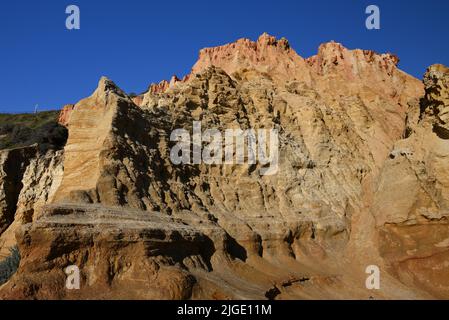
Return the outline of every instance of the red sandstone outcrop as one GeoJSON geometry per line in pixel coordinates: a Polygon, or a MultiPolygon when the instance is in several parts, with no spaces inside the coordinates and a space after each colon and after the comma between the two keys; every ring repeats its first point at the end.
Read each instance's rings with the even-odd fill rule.
{"type": "MultiPolygon", "coordinates": [[[[189,75],[184,76],[181,80],[175,75],[174,74],[170,80],[171,81],[163,80],[156,84],[154,83],[149,86],[148,91],[149,93],[153,94],[157,94],[166,92],[168,88],[173,87],[176,83],[180,82],[184,82],[188,80],[189,76],[189,75]]],[[[142,103],[142,95],[139,96],[135,98],[139,98],[139,99],[135,101],[138,106],[142,103]]]]}
{"type": "Polygon", "coordinates": [[[70,115],[74,107],[74,105],[72,104],[67,104],[69,105],[65,105],[61,110],[59,115],[58,122],[59,123],[64,126],[67,126],[68,123],[70,118],[70,115]]]}
{"type": "Polygon", "coordinates": [[[299,56],[290,46],[286,39],[278,39],[265,33],[254,42],[248,39],[240,39],[233,43],[217,47],[201,49],[198,60],[192,69],[192,75],[211,66],[219,67],[231,76],[237,71],[255,70],[261,73],[267,74],[276,79],[291,80],[310,80],[309,72],[304,59],[299,56]]]}
{"type": "Polygon", "coordinates": [[[168,89],[169,85],[169,82],[165,80],[163,80],[157,84],[151,84],[148,91],[153,94],[159,93],[163,93],[164,92],[168,89]]]}

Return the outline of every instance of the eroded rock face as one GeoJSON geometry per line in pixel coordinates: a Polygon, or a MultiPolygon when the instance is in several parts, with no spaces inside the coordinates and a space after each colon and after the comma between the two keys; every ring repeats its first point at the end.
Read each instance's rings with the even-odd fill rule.
{"type": "Polygon", "coordinates": [[[57,112],[45,111],[35,114],[23,115],[9,115],[3,118],[1,125],[2,129],[2,145],[0,153],[0,258],[9,255],[9,250],[16,242],[14,235],[17,228],[23,224],[33,221],[39,215],[34,215],[43,205],[50,202],[58,184],[58,177],[62,177],[62,169],[63,148],[67,138],[67,129],[57,123],[57,112]]]}
{"type": "Polygon", "coordinates": [[[419,122],[413,126],[414,130],[406,139],[398,141],[392,151],[381,175],[372,211],[380,230],[380,251],[396,276],[409,285],[419,285],[439,298],[447,298],[449,293],[448,271],[449,215],[449,141],[445,134],[445,111],[449,106],[447,96],[449,85],[448,69],[440,65],[434,65],[429,68],[424,77],[426,95],[421,101],[421,113],[419,122]]]}
{"type": "MultiPolygon", "coordinates": [[[[149,92],[131,99],[109,79],[102,78],[93,95],[77,103],[66,118],[69,135],[61,165],[62,153],[47,158],[47,171],[37,170],[40,199],[53,204],[23,213],[24,221],[33,222],[18,229],[16,236],[23,258],[19,271],[0,291],[0,296],[16,298],[217,298],[289,299],[302,298],[408,298],[448,297],[448,284],[441,280],[447,264],[446,185],[449,178],[446,166],[446,141],[434,133],[435,122],[444,127],[444,67],[432,67],[426,76],[425,85],[397,68],[398,57],[364,50],[349,50],[337,43],[323,44],[314,58],[302,59],[286,41],[264,34],[255,42],[245,39],[220,47],[204,49],[189,76],[151,86],[149,92]],[[192,132],[193,121],[200,121],[203,129],[277,129],[279,134],[279,168],[275,175],[260,175],[261,164],[174,164],[170,159],[170,135],[176,128],[192,132]],[[374,293],[365,289],[365,267],[373,264],[382,268],[382,289],[374,293]],[[66,291],[64,268],[76,264],[82,272],[82,289],[76,292],[66,291]],[[426,268],[436,265],[440,271],[429,275],[426,268]],[[431,289],[428,281],[439,285],[438,289],[431,289]]],[[[33,198],[29,188],[23,188],[23,199],[33,198]]]]}
{"type": "Polygon", "coordinates": [[[65,126],[68,124],[70,117],[70,115],[74,107],[74,105],[72,104],[67,104],[69,105],[65,105],[61,110],[58,119],[58,123],[64,126],[65,126]]]}
{"type": "MultiPolygon", "coordinates": [[[[13,281],[17,284],[8,291],[7,297],[22,299],[28,298],[49,299],[78,298],[123,299],[186,299],[191,297],[197,281],[190,273],[179,266],[197,266],[209,270],[211,254],[215,251],[214,242],[199,229],[191,227],[165,215],[133,210],[107,209],[100,206],[49,206],[44,209],[43,215],[37,222],[24,226],[18,233],[19,245],[24,253],[21,271],[13,281]],[[66,278],[64,267],[68,264],[74,264],[80,267],[83,285],[88,289],[81,292],[64,290],[58,288],[65,287],[66,278]],[[29,286],[30,281],[35,285],[29,286]]],[[[213,234],[218,233],[214,239],[218,244],[218,238],[224,236],[221,229],[214,227],[206,233],[213,234]]]]}
{"type": "Polygon", "coordinates": [[[198,60],[192,69],[192,74],[198,73],[210,66],[215,66],[224,70],[227,74],[232,75],[236,72],[247,71],[253,70],[279,81],[288,80],[300,80],[309,82],[311,76],[308,69],[305,67],[306,61],[301,57],[290,47],[289,43],[285,38],[278,40],[274,37],[265,33],[255,42],[248,39],[240,39],[233,43],[222,46],[202,49],[199,54],[198,60]]]}
{"type": "Polygon", "coordinates": [[[63,170],[63,150],[49,150],[42,154],[37,145],[33,146],[9,150],[4,150],[0,152],[4,161],[1,165],[3,175],[0,179],[2,187],[1,189],[2,217],[3,224],[0,234],[0,256],[6,256],[9,252],[9,248],[16,244],[15,231],[22,225],[31,222],[38,218],[40,208],[44,205],[51,202],[55,191],[59,185],[63,170]]]}
{"type": "Polygon", "coordinates": [[[449,68],[439,64],[429,67],[424,77],[423,81],[426,86],[426,94],[421,103],[422,118],[432,123],[434,132],[442,139],[449,139],[449,72],[449,68]]]}
{"type": "Polygon", "coordinates": [[[31,158],[36,154],[37,150],[36,146],[32,146],[32,147],[4,150],[0,152],[1,181],[0,190],[1,198],[0,202],[1,206],[0,217],[0,234],[4,232],[14,220],[15,213],[17,208],[17,203],[22,186],[22,179],[27,166],[31,158]]]}

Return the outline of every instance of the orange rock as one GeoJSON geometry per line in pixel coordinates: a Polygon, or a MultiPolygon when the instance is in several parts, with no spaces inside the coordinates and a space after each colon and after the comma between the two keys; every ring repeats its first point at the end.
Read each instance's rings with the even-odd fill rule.
{"type": "Polygon", "coordinates": [[[74,105],[73,104],[70,104],[66,105],[61,109],[58,120],[59,123],[64,126],[67,126],[70,118],[71,113],[74,107],[74,105]]]}
{"type": "MultiPolygon", "coordinates": [[[[449,298],[448,219],[449,215],[448,70],[442,66],[430,67],[423,82],[398,69],[398,58],[390,53],[378,54],[371,50],[349,49],[336,42],[322,44],[314,56],[304,59],[294,51],[287,40],[264,34],[256,42],[245,38],[224,46],[202,49],[191,73],[180,80],[176,77],[151,85],[148,92],[132,99],[110,80],[102,77],[94,94],[68,109],[69,138],[63,153],[27,166],[22,183],[14,225],[19,227],[24,216],[29,223],[17,229],[16,238],[23,257],[18,272],[0,290],[0,298],[84,299],[99,298],[118,298],[209,299],[214,297],[244,299],[365,299],[371,296],[382,299],[449,298]],[[205,127],[222,129],[275,128],[279,130],[279,169],[277,174],[263,177],[258,174],[261,163],[217,165],[200,164],[176,165],[171,160],[171,132],[179,127],[191,131],[192,122],[200,119],[205,127]],[[80,291],[67,292],[63,268],[71,264],[79,265],[84,285],[80,291]],[[381,269],[381,291],[366,291],[366,267],[374,264],[381,269]],[[30,202],[36,201],[33,192],[40,193],[38,212],[31,214],[30,202]]],[[[7,176],[0,171],[0,194],[9,188],[7,176]]]]}

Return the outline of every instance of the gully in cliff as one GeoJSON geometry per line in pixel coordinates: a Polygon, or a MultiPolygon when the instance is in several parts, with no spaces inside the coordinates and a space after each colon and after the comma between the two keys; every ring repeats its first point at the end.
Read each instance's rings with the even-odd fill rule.
{"type": "Polygon", "coordinates": [[[185,129],[176,129],[171,133],[170,140],[178,142],[172,148],[170,154],[171,161],[175,164],[199,164],[203,163],[208,164],[248,164],[253,165],[258,162],[262,166],[259,171],[261,175],[271,175],[276,174],[278,170],[279,144],[278,131],[275,129],[250,129],[246,130],[238,129],[226,129],[224,132],[224,147],[222,133],[217,129],[208,129],[203,132],[201,132],[201,121],[193,121],[193,129],[192,140],[189,132],[185,129]],[[209,143],[202,148],[203,142],[209,143]],[[269,132],[269,142],[266,140],[269,132]],[[224,148],[224,163],[223,160],[223,146],[224,148]],[[191,148],[193,156],[191,158],[191,148]]]}

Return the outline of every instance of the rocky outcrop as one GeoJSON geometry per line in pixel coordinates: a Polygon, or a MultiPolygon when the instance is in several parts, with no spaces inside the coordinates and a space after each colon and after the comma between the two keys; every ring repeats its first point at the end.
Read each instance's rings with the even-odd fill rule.
{"type": "Polygon", "coordinates": [[[169,82],[166,80],[162,80],[162,81],[156,84],[151,84],[149,87],[148,91],[153,94],[161,93],[165,92],[168,88],[169,86],[169,82]]]}
{"type": "Polygon", "coordinates": [[[425,121],[431,122],[435,133],[442,139],[449,139],[449,68],[439,64],[430,67],[425,74],[423,82],[426,86],[426,94],[421,103],[421,110],[422,112],[421,117],[425,121]]]}
{"type": "Polygon", "coordinates": [[[65,105],[61,110],[58,119],[58,123],[64,126],[67,126],[68,123],[70,118],[70,115],[74,107],[74,105],[72,104],[67,104],[69,105],[65,105]]]}
{"type": "Polygon", "coordinates": [[[4,161],[0,166],[2,169],[3,175],[0,179],[2,187],[0,193],[2,196],[2,228],[0,234],[0,256],[4,256],[9,253],[9,249],[16,244],[15,232],[21,225],[32,222],[37,219],[40,208],[47,203],[51,202],[54,193],[62,177],[63,165],[62,166],[63,153],[60,149],[59,151],[49,150],[43,154],[38,151],[38,145],[10,150],[4,150],[0,152],[4,161]]]}
{"type": "MultiPolygon", "coordinates": [[[[161,298],[165,299],[204,298],[294,299],[315,298],[415,298],[448,297],[448,285],[441,278],[447,262],[446,243],[446,149],[445,141],[434,132],[434,123],[444,121],[444,110],[439,101],[445,98],[440,71],[429,71],[423,84],[397,68],[398,58],[391,54],[380,54],[364,50],[350,50],[334,42],[320,46],[317,56],[304,59],[295,52],[287,41],[264,34],[255,42],[245,39],[220,47],[203,49],[189,77],[159,83],[141,96],[131,98],[110,80],[102,77],[94,94],[74,105],[67,120],[69,138],[64,149],[63,170],[59,153],[47,158],[47,171],[41,171],[38,179],[43,201],[23,216],[27,224],[17,229],[16,237],[23,259],[18,272],[0,291],[2,298],[161,298]],[[262,175],[266,167],[259,162],[238,164],[234,161],[224,164],[188,163],[176,164],[169,158],[174,142],[169,138],[174,129],[183,129],[192,134],[194,121],[200,122],[203,129],[236,129],[244,137],[245,130],[276,129],[279,137],[279,162],[276,174],[262,175]],[[79,266],[82,276],[82,290],[66,291],[64,268],[73,264],[79,266]],[[374,292],[365,288],[366,267],[373,264],[382,268],[382,290],[374,292]],[[429,275],[425,269],[435,264],[442,272],[429,275]],[[427,281],[440,286],[433,290],[427,281]]],[[[24,188],[22,207],[34,202],[28,188],[24,188]]]]}
{"type": "Polygon", "coordinates": [[[9,249],[16,244],[14,233],[21,225],[32,221],[38,216],[34,213],[39,211],[40,207],[51,201],[53,193],[59,182],[58,177],[61,177],[63,168],[62,163],[63,153],[60,149],[64,147],[67,137],[67,129],[57,123],[57,112],[49,111],[33,114],[7,115],[3,117],[0,126],[3,130],[4,145],[14,146],[0,151],[0,258],[10,254],[9,249]]]}
{"type": "Polygon", "coordinates": [[[449,140],[444,134],[445,117],[444,112],[449,106],[449,102],[446,98],[449,86],[447,69],[439,64],[429,67],[424,77],[425,95],[421,102],[421,120],[410,126],[414,128],[406,139],[398,141],[391,152],[380,177],[372,211],[380,230],[380,251],[394,274],[405,283],[409,285],[419,285],[438,298],[447,298],[449,293],[448,271],[449,243],[449,179],[449,140]]]}
{"type": "MultiPolygon", "coordinates": [[[[273,78],[278,81],[285,80],[299,80],[310,82],[310,77],[309,70],[305,67],[306,63],[304,59],[297,54],[290,46],[288,41],[283,38],[279,40],[265,33],[254,42],[249,39],[240,39],[233,43],[222,46],[202,49],[199,54],[198,60],[192,69],[192,74],[197,73],[211,66],[215,66],[221,68],[228,74],[232,76],[237,72],[243,73],[243,77],[247,71],[255,71],[273,78]]],[[[251,76],[250,72],[247,76],[251,76]]]]}
{"type": "Polygon", "coordinates": [[[0,152],[0,166],[1,170],[0,183],[0,195],[1,193],[0,204],[1,208],[0,213],[0,234],[4,232],[14,220],[15,213],[17,208],[17,203],[20,192],[23,186],[22,181],[23,176],[31,158],[32,158],[37,151],[36,146],[32,146],[32,147],[4,150],[0,152]]]}
{"type": "MultiPolygon", "coordinates": [[[[151,94],[158,94],[166,92],[170,87],[172,87],[179,82],[183,82],[187,81],[190,75],[187,75],[180,79],[175,75],[174,74],[170,80],[171,81],[163,80],[158,83],[152,83],[149,87],[147,91],[151,94]]],[[[143,95],[139,95],[137,100],[135,101],[136,105],[141,105],[142,101],[143,95]]]]}
{"type": "Polygon", "coordinates": [[[209,270],[211,254],[215,251],[213,240],[204,234],[214,235],[215,245],[223,240],[223,233],[219,228],[204,225],[204,231],[200,228],[193,228],[170,217],[156,213],[106,208],[99,206],[49,206],[44,209],[41,219],[20,229],[18,236],[19,245],[23,253],[21,269],[13,281],[16,285],[8,292],[7,298],[23,299],[27,298],[50,299],[76,298],[115,299],[186,299],[191,297],[197,283],[195,277],[179,266],[196,266],[209,270]],[[82,285],[87,289],[80,292],[59,289],[65,287],[66,276],[63,270],[67,264],[76,265],[82,270],[82,285]],[[33,287],[27,286],[29,282],[36,283],[33,287]]]}

